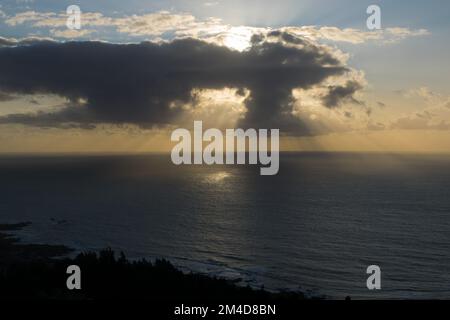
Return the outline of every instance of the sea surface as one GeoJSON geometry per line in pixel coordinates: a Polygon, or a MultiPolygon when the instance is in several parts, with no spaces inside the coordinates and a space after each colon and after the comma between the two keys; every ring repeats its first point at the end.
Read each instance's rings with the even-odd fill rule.
{"type": "Polygon", "coordinates": [[[114,155],[92,156],[75,155],[43,156],[10,155],[0,157],[0,223],[31,221],[32,225],[19,232],[23,242],[65,244],[78,250],[96,250],[108,247],[124,251],[129,258],[167,258],[180,268],[237,280],[242,284],[274,290],[300,290],[310,295],[339,299],[349,296],[353,298],[419,299],[450,298],[450,155],[328,153],[281,153],[279,174],[275,176],[259,176],[259,165],[221,166],[174,166],[169,155],[118,156],[114,155]],[[381,269],[381,290],[369,291],[366,286],[366,267],[377,264],[381,269]]]}

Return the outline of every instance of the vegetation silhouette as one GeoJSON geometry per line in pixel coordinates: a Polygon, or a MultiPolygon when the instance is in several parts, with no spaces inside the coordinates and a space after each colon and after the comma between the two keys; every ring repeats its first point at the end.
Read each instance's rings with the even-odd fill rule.
{"type": "MultiPolygon", "coordinates": [[[[112,249],[106,249],[99,252],[83,252],[73,258],[57,256],[68,253],[72,250],[63,246],[35,245],[27,245],[18,243],[16,239],[0,233],[0,292],[0,299],[47,299],[80,300],[115,299],[147,299],[173,302],[181,301],[186,303],[196,301],[208,302],[217,301],[227,301],[292,302],[304,299],[304,294],[296,292],[280,292],[274,293],[266,290],[240,286],[231,281],[194,273],[184,273],[172,265],[169,261],[162,259],[152,262],[145,259],[133,261],[127,259],[123,252],[117,257],[112,249]],[[66,281],[69,276],[66,271],[69,265],[78,265],[81,270],[81,290],[69,290],[66,285],[66,281]]],[[[23,223],[16,225],[0,225],[0,230],[14,230],[25,226],[23,223]]]]}

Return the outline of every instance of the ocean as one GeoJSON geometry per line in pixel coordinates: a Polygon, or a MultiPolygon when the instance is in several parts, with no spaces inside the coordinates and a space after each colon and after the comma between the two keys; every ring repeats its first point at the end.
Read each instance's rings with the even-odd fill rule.
{"type": "Polygon", "coordinates": [[[64,244],[78,250],[97,250],[108,247],[123,252],[130,258],[166,258],[183,270],[230,278],[242,284],[274,290],[299,290],[309,295],[340,299],[350,296],[355,299],[409,299],[450,298],[450,155],[432,155],[360,153],[280,153],[280,172],[274,176],[260,176],[259,165],[174,166],[169,155],[27,155],[6,155],[0,157],[0,223],[31,221],[31,225],[18,233],[23,242],[57,244],[64,244]],[[366,286],[366,267],[377,264],[381,269],[381,290],[368,290],[366,286]]]}

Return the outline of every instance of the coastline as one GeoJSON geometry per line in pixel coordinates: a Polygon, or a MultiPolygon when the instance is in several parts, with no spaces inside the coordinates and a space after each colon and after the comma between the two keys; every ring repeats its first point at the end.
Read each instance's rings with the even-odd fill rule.
{"type": "Polygon", "coordinates": [[[48,261],[54,258],[61,257],[72,252],[74,250],[64,245],[25,244],[20,243],[20,239],[17,237],[8,233],[8,232],[20,230],[30,225],[30,222],[20,222],[22,223],[8,224],[0,224],[0,267],[18,263],[27,263],[35,261],[48,261]]]}
{"type": "Polygon", "coordinates": [[[68,300],[129,299],[141,299],[170,302],[183,301],[189,302],[198,301],[206,302],[217,301],[234,301],[293,302],[307,299],[302,292],[269,292],[263,288],[257,289],[240,286],[232,281],[191,272],[185,273],[178,269],[170,262],[164,259],[151,262],[145,259],[134,261],[128,260],[122,252],[117,256],[111,249],[105,249],[98,252],[89,252],[79,253],[74,259],[66,256],[74,250],[63,245],[21,244],[20,239],[7,232],[20,230],[30,225],[30,221],[12,224],[0,224],[0,299],[45,299],[68,300]],[[68,265],[78,265],[82,271],[82,290],[68,290],[66,285],[68,265]]]}

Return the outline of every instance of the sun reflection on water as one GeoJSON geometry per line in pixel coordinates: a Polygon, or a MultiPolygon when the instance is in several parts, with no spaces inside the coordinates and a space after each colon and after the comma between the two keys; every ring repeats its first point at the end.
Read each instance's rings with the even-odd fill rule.
{"type": "Polygon", "coordinates": [[[210,174],[208,174],[205,178],[205,182],[215,184],[223,182],[223,181],[231,176],[231,174],[225,171],[219,171],[221,172],[217,172],[210,174]]]}

